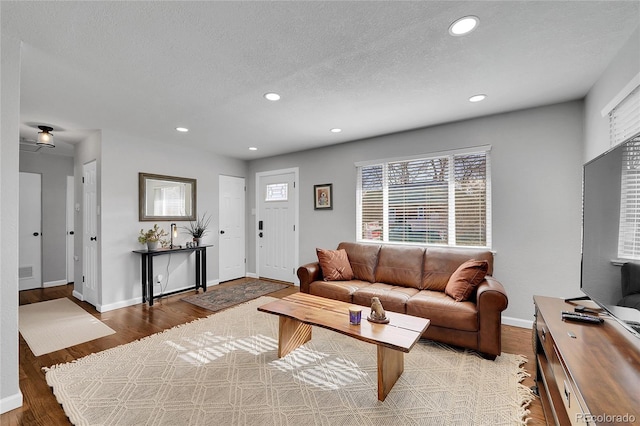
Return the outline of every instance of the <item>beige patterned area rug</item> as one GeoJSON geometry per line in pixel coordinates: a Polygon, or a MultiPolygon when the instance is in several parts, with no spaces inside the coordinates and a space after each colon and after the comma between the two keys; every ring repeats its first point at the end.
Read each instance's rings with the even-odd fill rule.
{"type": "Polygon", "coordinates": [[[34,354],[38,356],[89,341],[115,333],[115,331],[67,298],[62,298],[53,300],[19,306],[19,331],[34,354]]]}
{"type": "Polygon", "coordinates": [[[454,350],[422,339],[405,358],[405,370],[383,403],[377,400],[376,346],[314,326],[312,340],[282,359],[277,358],[278,317],[257,311],[257,307],[274,299],[262,297],[241,305],[179,327],[69,363],[45,369],[47,381],[72,423],[81,425],[405,425],[523,425],[532,394],[521,382],[527,373],[520,366],[526,360],[521,356],[503,354],[494,361],[485,360],[473,353],[454,350]]]}

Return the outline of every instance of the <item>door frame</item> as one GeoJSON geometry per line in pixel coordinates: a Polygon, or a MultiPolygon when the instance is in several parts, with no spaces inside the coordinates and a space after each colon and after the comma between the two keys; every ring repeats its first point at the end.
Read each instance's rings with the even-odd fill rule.
{"type": "Polygon", "coordinates": [[[82,299],[95,307],[99,311],[101,311],[100,303],[101,297],[101,281],[100,272],[101,268],[100,245],[100,219],[98,193],[99,189],[98,184],[98,167],[97,160],[94,159],[87,162],[82,165],[82,202],[83,204],[82,215],[82,299]],[[87,199],[87,194],[85,178],[89,168],[94,168],[95,178],[95,207],[94,217],[96,228],[95,230],[96,234],[95,250],[93,252],[95,255],[94,264],[92,268],[87,265],[90,261],[87,250],[91,247],[87,239],[88,234],[87,225],[87,218],[89,214],[86,207],[87,199]],[[89,269],[95,271],[95,283],[91,284],[88,281],[89,269]],[[95,289],[91,289],[91,285],[94,285],[95,289]]]}
{"type": "Polygon", "coordinates": [[[75,206],[75,176],[67,176],[66,199],[66,227],[67,227],[65,236],[66,242],[66,261],[67,265],[66,270],[66,275],[67,283],[71,283],[74,282],[75,260],[75,214],[76,211],[75,206]]]}
{"type": "MultiPolygon", "coordinates": [[[[243,270],[242,277],[246,277],[246,253],[246,194],[246,178],[237,176],[226,175],[220,174],[218,180],[218,184],[219,210],[218,214],[219,218],[223,217],[222,211],[222,200],[221,198],[223,193],[222,188],[223,181],[226,179],[234,179],[241,180],[244,188],[242,196],[242,211],[240,215],[242,219],[241,224],[242,222],[243,260],[243,270]]],[[[218,237],[220,251],[218,254],[219,276],[218,278],[219,282],[237,278],[227,278],[222,276],[223,269],[221,244],[222,236],[218,237]]],[[[222,231],[223,224],[221,219],[220,218],[219,232],[222,231]]]]}
{"type": "MultiPolygon", "coordinates": [[[[27,175],[31,176],[37,184],[36,193],[33,198],[38,200],[39,207],[37,228],[38,248],[34,253],[37,253],[37,259],[33,262],[33,266],[37,271],[37,275],[30,278],[36,285],[32,287],[30,283],[28,288],[22,288],[23,277],[18,279],[18,290],[20,291],[33,289],[44,288],[43,269],[43,243],[42,239],[43,219],[42,182],[43,177],[42,173],[37,172],[19,171],[19,178],[24,181],[27,175]]],[[[21,254],[24,247],[21,247],[21,243],[20,238],[22,238],[21,231],[25,222],[19,219],[18,228],[19,241],[18,252],[18,268],[22,268],[24,259],[21,254]]],[[[23,186],[19,180],[19,198],[27,194],[22,194],[23,186]]],[[[19,201],[18,212],[21,217],[20,206],[19,201]]]]}
{"type": "MultiPolygon", "coordinates": [[[[259,240],[257,236],[258,230],[258,224],[260,211],[260,194],[261,182],[264,177],[283,174],[294,173],[294,186],[293,190],[296,197],[294,205],[294,224],[296,232],[294,238],[294,254],[293,265],[299,265],[299,237],[300,233],[299,222],[299,205],[300,201],[299,190],[299,167],[292,168],[266,171],[262,172],[256,172],[255,177],[255,199],[256,213],[254,217],[255,258],[256,260],[256,276],[260,278],[260,255],[259,240]]],[[[294,285],[299,286],[299,279],[294,273],[294,285]]]]}

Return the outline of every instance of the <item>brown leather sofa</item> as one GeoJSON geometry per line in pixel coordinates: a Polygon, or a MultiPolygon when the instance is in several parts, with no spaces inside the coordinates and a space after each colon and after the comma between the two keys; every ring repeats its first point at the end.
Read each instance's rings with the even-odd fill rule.
{"type": "Polygon", "coordinates": [[[428,318],[431,322],[423,337],[448,344],[473,349],[486,358],[493,359],[501,353],[501,312],[507,308],[508,300],[504,287],[491,276],[493,271],[493,255],[489,250],[386,245],[343,242],[337,247],[346,251],[354,276],[351,281],[324,281],[319,263],[309,263],[298,268],[297,273],[300,280],[300,291],[305,293],[370,307],[371,297],[378,296],[385,310],[428,318]],[[471,259],[488,261],[488,273],[468,301],[457,302],[444,292],[448,280],[460,265],[471,259]]]}

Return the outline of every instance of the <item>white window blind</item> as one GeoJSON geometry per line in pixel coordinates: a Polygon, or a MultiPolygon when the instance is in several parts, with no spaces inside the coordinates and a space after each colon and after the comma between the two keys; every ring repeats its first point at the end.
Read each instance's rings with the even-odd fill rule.
{"type": "Polygon", "coordinates": [[[185,184],[179,184],[174,186],[168,186],[158,187],[154,189],[154,196],[153,213],[157,215],[168,216],[176,216],[185,215],[184,207],[185,193],[185,184]]]}
{"type": "Polygon", "coordinates": [[[488,146],[478,150],[404,160],[393,160],[358,166],[358,185],[357,240],[362,241],[375,241],[485,247],[491,247],[490,204],[490,159],[488,146]]]}
{"type": "Polygon", "coordinates": [[[625,259],[640,259],[640,136],[626,143],[624,148],[622,160],[623,164],[621,178],[621,200],[618,251],[618,257],[625,259]]]}
{"type": "Polygon", "coordinates": [[[638,86],[626,97],[609,113],[610,133],[610,140],[611,146],[615,146],[636,135],[640,134],[640,86],[638,86]]]}

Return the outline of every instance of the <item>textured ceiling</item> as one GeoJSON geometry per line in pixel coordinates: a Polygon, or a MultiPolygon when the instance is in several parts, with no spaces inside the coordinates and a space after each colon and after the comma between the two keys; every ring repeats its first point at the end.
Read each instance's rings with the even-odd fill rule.
{"type": "Polygon", "coordinates": [[[75,143],[93,129],[108,129],[165,143],[190,145],[231,157],[252,159],[512,110],[583,98],[636,28],[640,17],[640,1],[523,1],[334,2],[2,2],[2,30],[23,40],[21,82],[21,137],[35,139],[37,123],[53,125],[58,140],[75,143]],[[448,35],[449,23],[467,14],[480,17],[479,28],[463,38],[448,35]],[[279,102],[268,102],[261,96],[271,90],[283,95],[279,102]],[[487,93],[487,100],[474,104],[467,99],[476,93],[487,93]],[[190,133],[178,134],[175,126],[189,127],[190,133]],[[336,126],[345,130],[338,135],[328,131],[336,126]],[[249,152],[248,146],[257,146],[259,151],[249,152]]]}

